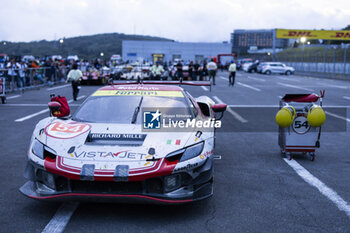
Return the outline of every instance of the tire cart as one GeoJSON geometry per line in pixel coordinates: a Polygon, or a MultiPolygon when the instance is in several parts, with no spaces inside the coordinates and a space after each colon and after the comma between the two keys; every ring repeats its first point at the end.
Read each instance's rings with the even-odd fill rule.
{"type": "Polygon", "coordinates": [[[5,87],[6,83],[6,79],[4,77],[0,77],[0,96],[2,104],[5,104],[6,102],[5,87]]]}
{"type": "Polygon", "coordinates": [[[320,96],[315,94],[286,94],[280,101],[280,109],[276,116],[276,121],[279,125],[279,136],[278,140],[281,152],[284,155],[290,160],[293,158],[291,154],[297,152],[309,155],[311,161],[315,161],[315,150],[320,147],[321,127],[326,118],[325,113],[322,108],[322,99],[324,96],[325,91],[323,89],[320,96]]]}

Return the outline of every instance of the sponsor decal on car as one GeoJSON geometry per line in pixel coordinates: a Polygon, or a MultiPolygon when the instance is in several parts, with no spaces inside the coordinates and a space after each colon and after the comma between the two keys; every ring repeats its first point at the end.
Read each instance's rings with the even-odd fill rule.
{"type": "Polygon", "coordinates": [[[193,163],[195,164],[188,164],[184,166],[174,169],[174,172],[184,171],[188,170],[187,171],[192,169],[198,166],[198,163],[193,163]]]}
{"type": "Polygon", "coordinates": [[[78,152],[75,152],[71,153],[74,157],[75,158],[112,158],[125,159],[138,160],[142,160],[146,158],[147,154],[145,153],[141,153],[125,151],[116,152],[104,151],[82,151],[78,152]]]}
{"type": "Polygon", "coordinates": [[[90,135],[90,139],[95,140],[128,140],[139,141],[143,141],[146,137],[148,135],[144,134],[120,134],[102,133],[91,133],[90,135]]]}
{"type": "Polygon", "coordinates": [[[98,90],[91,96],[151,96],[170,97],[184,97],[183,93],[180,91],[155,91],[149,90],[151,91],[146,90],[140,91],[142,90],[117,90],[119,91],[111,90],[98,90]]]}
{"type": "Polygon", "coordinates": [[[201,137],[202,133],[201,131],[197,131],[197,133],[195,135],[195,141],[196,141],[201,137]]]}

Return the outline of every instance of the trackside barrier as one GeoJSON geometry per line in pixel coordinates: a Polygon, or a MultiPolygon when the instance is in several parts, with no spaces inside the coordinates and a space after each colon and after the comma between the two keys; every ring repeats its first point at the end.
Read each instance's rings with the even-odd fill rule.
{"type": "MultiPolygon", "coordinates": [[[[64,82],[64,80],[59,79],[57,68],[53,70],[51,67],[41,67],[39,68],[32,68],[16,69],[12,69],[15,73],[15,75],[9,75],[9,69],[0,69],[0,78],[3,78],[5,81],[5,87],[6,93],[13,92],[17,90],[22,92],[27,89],[37,88],[43,86],[51,86],[60,83],[64,82]],[[20,77],[20,72],[24,72],[24,77],[20,77]]],[[[65,73],[62,78],[67,76],[65,73]]]]}

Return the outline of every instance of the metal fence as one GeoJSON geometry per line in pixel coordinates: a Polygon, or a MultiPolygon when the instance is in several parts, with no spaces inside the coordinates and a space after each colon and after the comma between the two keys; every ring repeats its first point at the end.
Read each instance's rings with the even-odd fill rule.
{"type": "Polygon", "coordinates": [[[350,47],[344,46],[345,47],[337,46],[326,46],[320,47],[305,45],[305,47],[294,48],[292,49],[288,49],[278,53],[274,56],[272,54],[252,54],[245,57],[255,60],[259,60],[268,62],[273,61],[275,56],[275,61],[284,63],[295,68],[297,73],[313,76],[328,77],[332,78],[337,77],[345,78],[350,80],[350,47]]]}
{"type": "Polygon", "coordinates": [[[9,69],[0,69],[0,77],[5,77],[6,82],[5,85],[5,89],[7,93],[18,91],[23,91],[27,89],[37,88],[43,86],[51,86],[65,81],[66,72],[62,73],[59,69],[53,69],[50,67],[41,67],[39,68],[33,68],[15,69],[11,69],[12,72],[9,73],[9,69]]]}
{"type": "Polygon", "coordinates": [[[327,76],[332,77],[341,76],[346,78],[350,78],[350,48],[346,47],[345,48],[317,47],[309,47],[303,48],[293,49],[293,52],[288,51],[279,53],[276,54],[276,61],[283,62],[287,65],[292,66],[296,69],[297,72],[304,73],[317,74],[321,76],[327,76]]]}

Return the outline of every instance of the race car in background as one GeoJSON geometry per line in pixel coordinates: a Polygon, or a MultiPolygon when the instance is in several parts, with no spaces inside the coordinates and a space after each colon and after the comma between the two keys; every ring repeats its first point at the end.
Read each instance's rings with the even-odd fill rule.
{"type": "Polygon", "coordinates": [[[121,73],[120,79],[131,80],[149,80],[151,76],[150,66],[143,66],[139,65],[139,66],[132,67],[134,68],[129,72],[126,72],[122,74],[121,73]]]}
{"type": "Polygon", "coordinates": [[[103,67],[99,70],[92,66],[88,66],[86,72],[83,72],[83,76],[81,82],[82,85],[106,85],[111,75],[110,69],[107,67],[103,67]]]}
{"type": "MultiPolygon", "coordinates": [[[[25,172],[25,177],[29,180],[19,189],[23,194],[31,198],[46,200],[62,200],[74,198],[91,198],[119,200],[144,200],[165,203],[179,203],[190,202],[210,197],[213,192],[213,163],[215,139],[215,128],[210,126],[206,131],[196,126],[186,131],[156,131],[163,117],[174,114],[176,122],[184,118],[191,120],[214,122],[218,121],[216,114],[222,113],[227,109],[225,104],[216,104],[208,96],[202,96],[195,99],[186,91],[178,86],[156,85],[162,83],[149,81],[142,84],[125,84],[106,86],[99,89],[87,98],[72,117],[63,114],[62,106],[57,102],[49,102],[52,115],[40,121],[36,126],[32,136],[28,153],[28,161],[25,172]],[[154,127],[153,131],[149,131],[148,126],[154,127]],[[150,112],[146,109],[155,110],[150,112]]],[[[182,85],[203,85],[210,86],[210,82],[181,82],[182,85]]]]}

